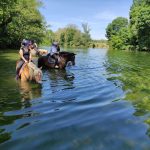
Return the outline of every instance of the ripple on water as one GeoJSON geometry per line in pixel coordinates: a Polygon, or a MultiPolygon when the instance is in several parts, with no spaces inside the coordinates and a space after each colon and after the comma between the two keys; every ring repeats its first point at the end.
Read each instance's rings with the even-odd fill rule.
{"type": "MultiPolygon", "coordinates": [[[[148,149],[150,146],[149,139],[146,134],[148,127],[141,121],[143,120],[134,115],[136,111],[131,102],[126,100],[126,96],[128,89],[123,90],[125,83],[120,79],[127,68],[135,73],[140,66],[136,69],[128,64],[128,60],[121,61],[120,57],[111,62],[106,50],[94,49],[90,49],[86,51],[78,51],[76,62],[76,66],[67,68],[66,71],[55,70],[43,71],[43,83],[41,88],[32,87],[33,84],[29,85],[30,89],[29,92],[25,92],[26,96],[30,95],[27,101],[21,99],[20,95],[15,99],[4,94],[5,99],[1,99],[0,101],[6,109],[1,112],[0,117],[9,121],[0,126],[0,136],[3,134],[7,134],[8,136],[5,142],[0,145],[0,149],[52,149],[56,150],[61,149],[109,149],[113,150],[120,149],[148,149]],[[37,90],[40,95],[34,92],[37,90]],[[18,107],[12,107],[16,105],[18,107]]],[[[15,89],[10,92],[17,95],[15,89]]],[[[24,94],[22,90],[21,92],[22,96],[24,94]]],[[[130,90],[131,95],[132,90],[130,90]]]]}

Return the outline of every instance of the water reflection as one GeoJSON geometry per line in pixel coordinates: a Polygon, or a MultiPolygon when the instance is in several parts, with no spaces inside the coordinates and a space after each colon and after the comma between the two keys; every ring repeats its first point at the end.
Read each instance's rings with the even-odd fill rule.
{"type": "MultiPolygon", "coordinates": [[[[20,110],[23,110],[28,107],[31,107],[31,100],[35,98],[37,98],[41,96],[41,86],[37,85],[38,84],[33,84],[26,82],[17,82],[15,87],[15,83],[12,84],[7,91],[7,95],[5,90],[5,92],[2,92],[3,90],[0,92],[1,94],[0,102],[1,106],[0,106],[2,114],[1,112],[0,115],[0,127],[1,125],[0,132],[0,143],[4,143],[3,142],[8,140],[11,139],[11,135],[12,133],[7,130],[7,126],[8,126],[14,123],[15,120],[27,117],[32,116],[32,111],[29,113],[25,113],[22,111],[20,110]],[[17,86],[18,84],[18,88],[17,86]]],[[[20,129],[22,127],[22,123],[21,125],[20,129]]],[[[3,85],[4,86],[6,83],[3,85]]],[[[7,85],[8,87],[8,84],[7,85]]]]}
{"type": "Polygon", "coordinates": [[[150,91],[150,77],[149,79],[150,71],[149,67],[150,65],[150,56],[148,53],[144,53],[138,52],[137,53],[129,52],[108,51],[108,57],[107,72],[108,70],[107,78],[112,81],[117,85],[115,86],[120,86],[125,93],[125,97],[124,99],[129,101],[133,104],[135,111],[133,115],[136,116],[143,118],[140,120],[145,123],[149,124],[149,128],[147,131],[147,135],[150,135],[150,95],[149,97],[150,91]]]}
{"type": "Polygon", "coordinates": [[[5,86],[1,86],[3,90],[0,89],[0,93],[4,99],[1,98],[0,104],[2,104],[0,116],[0,143],[0,149],[37,149],[35,148],[44,149],[107,149],[105,150],[114,149],[149,149],[150,147],[149,137],[147,136],[149,133],[148,127],[143,122],[149,118],[149,99],[142,100],[144,97],[148,97],[149,85],[149,80],[148,78],[150,73],[149,66],[150,65],[149,56],[146,56],[123,52],[109,52],[106,57],[107,50],[92,49],[87,52],[78,51],[75,67],[64,70],[55,70],[43,71],[43,81],[42,88],[37,86],[37,84],[28,83],[24,84],[17,83],[17,87],[15,91],[14,89],[15,82],[13,86],[11,81],[7,85],[5,80],[5,86]],[[138,86],[143,84],[143,87],[138,86]],[[140,59],[142,62],[138,63],[140,59]]]}
{"type": "Polygon", "coordinates": [[[52,93],[54,93],[60,90],[72,89],[74,88],[74,84],[73,82],[74,78],[75,78],[73,73],[68,71],[69,70],[53,70],[49,72],[49,76],[51,89],[52,93]]]}
{"type": "Polygon", "coordinates": [[[18,85],[19,85],[20,93],[22,97],[22,101],[29,100],[33,100],[31,99],[37,98],[41,96],[41,86],[37,84],[38,85],[34,85],[28,82],[19,82],[18,85]]]}

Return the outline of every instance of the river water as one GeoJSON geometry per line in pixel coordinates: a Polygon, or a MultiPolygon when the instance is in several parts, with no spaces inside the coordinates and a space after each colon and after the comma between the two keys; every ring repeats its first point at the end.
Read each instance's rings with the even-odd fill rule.
{"type": "Polygon", "coordinates": [[[76,65],[71,67],[67,67],[66,70],[43,70],[43,82],[40,86],[34,83],[21,83],[15,81],[15,62],[17,58],[17,51],[14,52],[0,53],[0,136],[0,150],[25,150],[29,149],[48,150],[75,150],[79,149],[84,150],[127,150],[131,149],[136,150],[150,150],[150,54],[142,52],[113,51],[109,51],[106,49],[75,49],[70,51],[76,52],[76,65]]]}

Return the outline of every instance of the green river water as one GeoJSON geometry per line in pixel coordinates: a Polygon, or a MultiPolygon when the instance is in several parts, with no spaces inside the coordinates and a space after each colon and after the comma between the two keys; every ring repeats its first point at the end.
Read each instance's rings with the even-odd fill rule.
{"type": "Polygon", "coordinates": [[[24,150],[28,149],[45,150],[53,149],[51,150],[78,150],[132,150],[150,150],[150,64],[150,54],[143,52],[119,51],[112,51],[105,49],[73,49],[69,51],[72,51],[76,53],[76,66],[67,67],[66,70],[43,70],[43,83],[40,85],[33,83],[22,83],[15,81],[15,64],[18,57],[18,51],[14,51],[0,52],[0,150],[24,150]]]}

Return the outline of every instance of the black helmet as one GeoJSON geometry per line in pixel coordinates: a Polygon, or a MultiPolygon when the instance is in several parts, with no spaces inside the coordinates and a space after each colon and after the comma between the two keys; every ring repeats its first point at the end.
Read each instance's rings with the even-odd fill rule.
{"type": "Polygon", "coordinates": [[[24,39],[23,40],[21,44],[24,46],[27,46],[28,44],[28,40],[24,39]]]}

